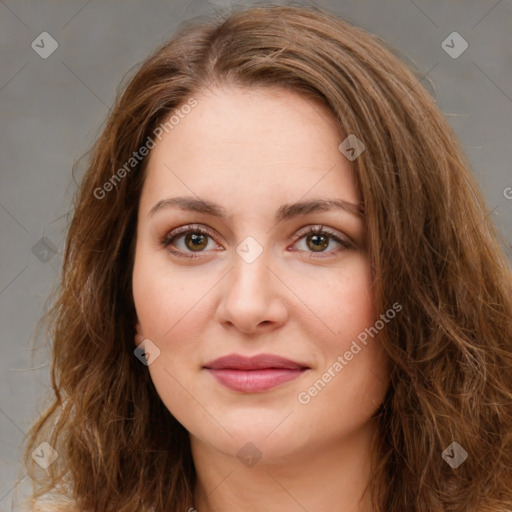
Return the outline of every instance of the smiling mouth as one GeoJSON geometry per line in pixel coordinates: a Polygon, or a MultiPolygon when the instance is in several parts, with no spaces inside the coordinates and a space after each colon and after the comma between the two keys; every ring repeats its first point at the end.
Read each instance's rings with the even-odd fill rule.
{"type": "Polygon", "coordinates": [[[300,377],[309,367],[303,364],[272,354],[260,354],[252,357],[248,357],[232,354],[207,363],[204,367],[218,382],[235,391],[250,393],[265,391],[300,377]]]}

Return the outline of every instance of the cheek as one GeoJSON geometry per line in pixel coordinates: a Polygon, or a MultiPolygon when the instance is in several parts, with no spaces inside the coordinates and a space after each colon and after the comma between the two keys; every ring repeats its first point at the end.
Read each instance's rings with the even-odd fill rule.
{"type": "Polygon", "coordinates": [[[186,390],[191,389],[192,383],[188,381],[193,374],[192,370],[200,367],[200,338],[197,334],[201,328],[194,320],[208,317],[203,310],[204,304],[198,302],[198,292],[196,287],[189,285],[194,276],[179,272],[170,273],[164,259],[156,258],[143,248],[139,248],[135,258],[132,283],[135,307],[144,338],[151,340],[159,349],[159,355],[144,371],[148,370],[160,398],[171,412],[186,410],[190,405],[190,395],[186,390]]]}
{"type": "Polygon", "coordinates": [[[193,274],[174,272],[170,272],[168,262],[159,253],[157,257],[144,248],[137,248],[132,281],[134,301],[138,319],[141,325],[144,336],[153,340],[158,343],[170,336],[176,325],[183,329],[184,324],[183,320],[193,304],[198,300],[198,293],[190,282],[195,280],[193,274]]]}
{"type": "Polygon", "coordinates": [[[366,259],[361,258],[351,262],[350,268],[331,280],[328,286],[324,286],[324,293],[309,294],[309,300],[319,307],[319,316],[331,332],[327,337],[322,337],[322,343],[316,347],[322,354],[322,364],[308,382],[306,387],[302,391],[307,393],[311,390],[310,400],[307,406],[313,414],[332,414],[333,422],[338,417],[347,419],[347,411],[353,411],[353,421],[357,422],[372,415],[382,400],[387,387],[386,356],[379,342],[379,334],[374,330],[378,317],[374,302],[371,270],[366,259]]]}
{"type": "Polygon", "coordinates": [[[350,340],[375,322],[376,316],[371,271],[365,258],[355,258],[348,267],[324,284],[323,290],[318,290],[316,294],[310,296],[319,310],[319,315],[328,327],[333,335],[333,343],[339,348],[344,341],[350,340]]]}

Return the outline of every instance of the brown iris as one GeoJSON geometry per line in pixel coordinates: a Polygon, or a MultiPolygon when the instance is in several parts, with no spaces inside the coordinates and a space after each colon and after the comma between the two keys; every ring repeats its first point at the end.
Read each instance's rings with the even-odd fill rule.
{"type": "Polygon", "coordinates": [[[329,242],[328,238],[322,235],[318,234],[313,234],[308,236],[306,240],[309,242],[309,241],[313,241],[313,245],[310,246],[308,242],[309,247],[316,252],[319,252],[327,247],[329,242]],[[319,239],[323,239],[323,242],[320,244],[316,243],[321,240],[319,239]]]}
{"type": "Polygon", "coordinates": [[[188,248],[194,251],[204,249],[207,245],[208,241],[206,235],[201,233],[189,233],[185,235],[185,243],[188,248]],[[191,245],[188,243],[191,242],[191,245]]]}

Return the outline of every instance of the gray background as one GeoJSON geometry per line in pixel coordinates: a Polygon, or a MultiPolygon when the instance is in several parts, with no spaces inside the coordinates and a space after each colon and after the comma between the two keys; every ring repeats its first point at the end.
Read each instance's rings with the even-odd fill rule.
{"type": "MultiPolygon", "coordinates": [[[[34,338],[43,341],[36,331],[36,324],[48,305],[47,299],[58,275],[70,201],[76,186],[71,172],[74,162],[88,149],[100,132],[121,80],[160,43],[169,37],[183,20],[202,16],[230,5],[229,0],[158,1],[114,0],[48,1],[0,0],[0,152],[1,156],[0,219],[0,326],[1,338],[0,393],[0,511],[13,509],[14,489],[24,490],[27,480],[15,487],[24,474],[19,464],[21,443],[28,428],[42,409],[48,395],[49,356],[45,347],[33,351],[34,338]],[[43,32],[48,32],[58,43],[58,49],[44,60],[30,45],[43,32]]],[[[507,256],[511,261],[512,189],[511,161],[512,95],[511,37],[512,5],[508,0],[390,1],[325,1],[316,2],[386,40],[419,68],[425,76],[420,80],[434,95],[462,143],[486,198],[490,214],[505,240],[507,256]],[[451,58],[440,45],[455,30],[468,42],[468,48],[459,58],[451,58]]]]}

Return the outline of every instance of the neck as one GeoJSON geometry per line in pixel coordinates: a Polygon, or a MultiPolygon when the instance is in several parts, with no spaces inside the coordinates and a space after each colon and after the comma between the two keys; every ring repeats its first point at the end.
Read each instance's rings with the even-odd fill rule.
{"type": "Polygon", "coordinates": [[[194,494],[195,509],[199,512],[238,512],[242,510],[249,512],[265,511],[272,512],[291,512],[321,510],[342,510],[346,512],[373,512],[366,489],[371,479],[371,445],[377,431],[375,422],[371,421],[360,429],[334,443],[303,447],[279,458],[266,457],[264,448],[262,458],[253,467],[245,467],[237,457],[220,452],[191,435],[191,447],[197,475],[197,482],[194,494]]]}

